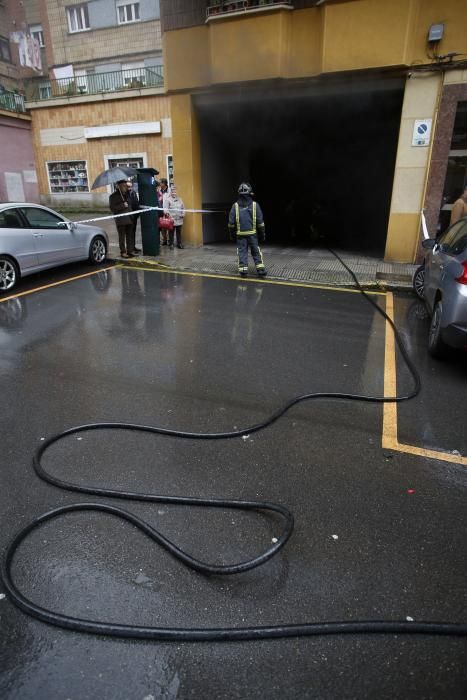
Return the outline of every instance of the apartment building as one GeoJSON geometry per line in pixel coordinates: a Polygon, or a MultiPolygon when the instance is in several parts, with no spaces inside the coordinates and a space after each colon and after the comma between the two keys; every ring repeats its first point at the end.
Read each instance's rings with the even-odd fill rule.
{"type": "Polygon", "coordinates": [[[75,208],[107,206],[109,190],[91,190],[92,183],[99,172],[116,164],[124,164],[136,167],[155,167],[162,173],[172,169],[172,152],[170,102],[164,93],[159,0],[90,0],[86,3],[67,0],[28,0],[27,7],[33,30],[41,34],[46,72],[27,82],[27,107],[33,119],[33,135],[41,200],[54,206],[75,208]]]}
{"type": "MultiPolygon", "coordinates": [[[[165,79],[174,117],[173,148],[179,188],[191,195],[190,206],[219,208],[232,200],[237,182],[249,178],[265,211],[270,241],[311,246],[318,235],[335,247],[411,263],[419,253],[421,212],[424,208],[431,236],[447,222],[451,205],[467,179],[467,70],[464,28],[467,24],[467,3],[463,0],[210,0],[161,0],[165,79]]],[[[222,239],[224,231],[208,216],[203,227],[191,234],[198,243],[222,239]]]]}
{"type": "MultiPolygon", "coordinates": [[[[223,210],[234,196],[239,180],[250,179],[265,210],[269,240],[288,245],[313,245],[318,237],[339,248],[411,263],[419,254],[421,213],[424,209],[430,235],[446,225],[452,203],[467,180],[467,68],[463,27],[467,22],[467,4],[460,0],[273,0],[22,0],[29,34],[40,44],[41,70],[35,69],[25,83],[41,200],[54,206],[79,207],[107,206],[108,191],[90,189],[98,172],[117,163],[153,167],[175,179],[187,207],[223,210]]],[[[198,245],[225,239],[225,227],[218,216],[186,217],[185,241],[198,245]]]]}

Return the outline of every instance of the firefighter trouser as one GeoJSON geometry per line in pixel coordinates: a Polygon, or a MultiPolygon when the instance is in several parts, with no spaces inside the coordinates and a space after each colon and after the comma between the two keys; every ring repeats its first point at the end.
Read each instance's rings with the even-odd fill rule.
{"type": "Polygon", "coordinates": [[[246,235],[244,236],[237,236],[237,248],[239,268],[239,273],[244,274],[248,272],[248,249],[249,247],[257,270],[259,274],[265,274],[265,267],[260,247],[259,248],[257,235],[246,235]]]}

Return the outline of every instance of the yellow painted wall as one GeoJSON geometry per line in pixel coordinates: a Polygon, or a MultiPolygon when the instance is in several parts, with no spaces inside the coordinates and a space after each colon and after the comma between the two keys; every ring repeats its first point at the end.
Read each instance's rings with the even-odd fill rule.
{"type": "Polygon", "coordinates": [[[322,67],[323,33],[324,13],[314,10],[290,12],[289,23],[289,40],[285,65],[284,77],[298,77],[313,76],[319,74],[322,67]]]}
{"type": "Polygon", "coordinates": [[[442,74],[416,74],[408,79],[405,89],[394,177],[389,221],[385,253],[385,260],[410,263],[414,261],[420,239],[421,221],[421,210],[423,206],[433,140],[430,145],[421,147],[412,145],[414,124],[416,119],[429,118],[433,120],[432,137],[435,132],[437,114],[443,83],[442,74]]]}
{"type": "Polygon", "coordinates": [[[163,35],[164,81],[168,90],[177,90],[202,86],[211,84],[210,36],[208,27],[203,26],[182,30],[168,32],[163,35]]]}
{"type": "Polygon", "coordinates": [[[467,24],[467,0],[355,0],[351,2],[337,2],[303,10],[277,10],[209,21],[207,25],[167,32],[164,36],[164,56],[167,90],[180,90],[211,85],[283,77],[287,78],[313,76],[325,73],[428,63],[426,39],[430,24],[445,22],[445,35],[438,48],[439,53],[465,52],[465,28],[467,24]]]}
{"type": "Polygon", "coordinates": [[[406,57],[406,36],[412,20],[414,5],[418,5],[418,0],[361,0],[357,2],[330,5],[325,8],[325,18],[323,32],[323,55],[322,72],[344,71],[382,66],[404,64],[406,57]]]}
{"type": "Polygon", "coordinates": [[[281,75],[281,62],[286,53],[290,12],[284,11],[280,11],[272,13],[253,15],[245,22],[240,22],[236,20],[218,20],[209,25],[210,39],[211,69],[211,79],[214,84],[240,81],[266,79],[281,75]]]}
{"type": "MultiPolygon", "coordinates": [[[[192,103],[190,95],[173,95],[171,104],[173,139],[173,149],[175,180],[178,192],[184,203],[186,208],[195,209],[201,209],[201,165],[200,138],[197,118],[192,103]]],[[[202,224],[202,218],[200,214],[188,213],[185,217],[183,231],[184,241],[192,245],[201,245],[203,241],[202,224]]]]}

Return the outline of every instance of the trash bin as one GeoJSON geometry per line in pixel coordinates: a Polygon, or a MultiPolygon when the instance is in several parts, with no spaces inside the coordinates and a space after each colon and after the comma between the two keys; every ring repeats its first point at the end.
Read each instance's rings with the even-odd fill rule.
{"type": "MultiPolygon", "coordinates": [[[[160,249],[159,228],[158,224],[160,211],[153,210],[140,214],[143,255],[156,256],[160,254],[160,249]]],[[[140,205],[153,206],[158,206],[158,201],[156,189],[157,183],[156,177],[160,172],[153,168],[140,168],[137,172],[138,193],[140,205]]]]}

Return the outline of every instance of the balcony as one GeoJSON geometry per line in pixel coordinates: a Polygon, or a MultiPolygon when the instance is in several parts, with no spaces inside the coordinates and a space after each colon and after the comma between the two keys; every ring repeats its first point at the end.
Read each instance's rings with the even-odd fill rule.
{"type": "Polygon", "coordinates": [[[102,73],[75,73],[73,78],[50,79],[42,82],[34,81],[29,84],[27,92],[27,101],[33,101],[49,100],[66,97],[73,97],[89,95],[94,95],[147,88],[156,88],[163,87],[164,82],[162,65],[149,68],[142,68],[102,73]]]}
{"type": "Polygon", "coordinates": [[[232,2],[228,0],[221,1],[217,0],[212,0],[208,3],[207,12],[207,21],[224,18],[270,10],[273,9],[293,9],[293,2],[286,0],[239,0],[232,2]]]}
{"type": "Polygon", "coordinates": [[[0,93],[0,109],[13,112],[22,113],[26,113],[25,104],[25,100],[24,96],[13,92],[5,91],[0,93]]]}

